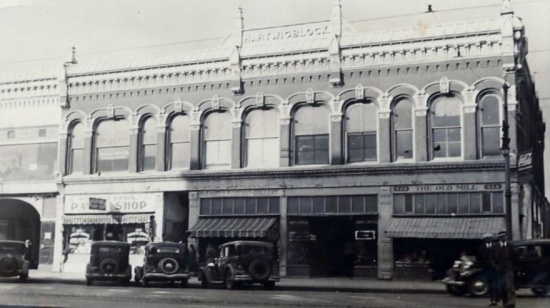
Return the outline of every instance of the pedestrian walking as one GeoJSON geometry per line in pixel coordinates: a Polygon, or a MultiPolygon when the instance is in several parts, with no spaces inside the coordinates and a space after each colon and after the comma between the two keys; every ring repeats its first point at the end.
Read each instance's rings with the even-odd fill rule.
{"type": "Polygon", "coordinates": [[[478,248],[476,259],[482,270],[486,278],[488,288],[488,292],[490,297],[490,302],[488,306],[496,306],[498,302],[496,293],[495,276],[495,269],[491,262],[491,255],[493,244],[492,242],[494,235],[490,233],[485,233],[482,237],[483,242],[478,248]]]}
{"type": "Polygon", "coordinates": [[[189,263],[190,271],[192,272],[196,272],[198,268],[197,256],[197,252],[194,245],[192,244],[191,243],[189,250],[189,263]]]}
{"type": "Polygon", "coordinates": [[[502,231],[498,233],[497,240],[493,242],[493,246],[491,252],[491,262],[495,269],[495,275],[497,299],[502,301],[503,307],[507,308],[511,308],[515,307],[516,299],[514,280],[514,269],[518,262],[518,256],[512,243],[506,240],[506,231],[502,231]]]}

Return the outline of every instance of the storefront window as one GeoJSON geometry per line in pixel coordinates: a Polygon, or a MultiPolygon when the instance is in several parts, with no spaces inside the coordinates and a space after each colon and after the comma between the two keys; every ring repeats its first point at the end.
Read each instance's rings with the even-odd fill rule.
{"type": "Polygon", "coordinates": [[[245,122],[246,148],[246,166],[255,168],[264,167],[279,167],[279,121],[277,109],[255,109],[247,114],[245,122]]]}
{"type": "Polygon", "coordinates": [[[190,142],[189,119],[188,115],[178,115],[171,119],[169,132],[170,140],[169,156],[169,160],[170,164],[169,169],[189,168],[190,142]]]}
{"type": "Polygon", "coordinates": [[[96,172],[103,172],[128,171],[129,146],[129,130],[128,121],[125,119],[119,119],[115,120],[105,120],[100,122],[96,130],[96,172]]]}
{"type": "Polygon", "coordinates": [[[377,128],[378,110],[376,105],[370,101],[366,103],[356,103],[347,108],[346,113],[345,120],[347,139],[347,161],[350,162],[373,161],[377,161],[377,128]]]}
{"type": "Polygon", "coordinates": [[[306,105],[299,108],[294,115],[295,157],[295,165],[325,164],[329,164],[329,117],[328,108],[324,105],[306,105]]]}
{"type": "Polygon", "coordinates": [[[229,168],[231,160],[231,138],[232,134],[231,113],[224,111],[212,112],[206,116],[204,124],[204,168],[209,169],[220,169],[229,168]]]}

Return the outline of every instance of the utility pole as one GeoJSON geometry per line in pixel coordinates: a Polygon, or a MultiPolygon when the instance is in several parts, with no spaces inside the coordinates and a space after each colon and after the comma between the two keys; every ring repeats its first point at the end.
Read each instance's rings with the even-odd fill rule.
{"type": "Polygon", "coordinates": [[[510,149],[509,145],[510,141],[509,134],[508,106],[508,92],[510,85],[505,81],[503,85],[504,101],[504,119],[502,125],[502,140],[501,153],[504,159],[505,175],[505,210],[506,234],[508,240],[512,240],[512,211],[511,200],[510,173],[510,149]]]}

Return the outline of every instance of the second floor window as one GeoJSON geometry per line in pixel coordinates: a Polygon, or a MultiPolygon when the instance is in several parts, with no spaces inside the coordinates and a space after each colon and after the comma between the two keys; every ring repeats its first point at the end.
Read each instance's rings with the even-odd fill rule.
{"type": "Polygon", "coordinates": [[[481,157],[500,156],[500,100],[496,95],[490,94],[484,96],[479,103],[479,107],[480,139],[481,157]]]}
{"type": "Polygon", "coordinates": [[[328,107],[324,105],[306,105],[299,108],[294,115],[294,136],[295,140],[294,149],[295,154],[294,163],[297,165],[324,164],[329,164],[329,114],[328,107]]]}
{"type": "Polygon", "coordinates": [[[206,116],[203,129],[204,137],[204,164],[204,168],[209,169],[222,169],[230,167],[231,157],[231,146],[232,126],[231,122],[232,118],[230,113],[226,111],[221,111],[219,112],[212,112],[206,116]]]}
{"type": "Polygon", "coordinates": [[[140,132],[141,147],[140,154],[140,167],[141,171],[146,171],[155,170],[156,161],[157,141],[157,133],[156,128],[157,122],[154,117],[148,117],[143,123],[140,132]]]}
{"type": "Polygon", "coordinates": [[[190,162],[190,125],[189,116],[181,114],[174,117],[170,122],[169,133],[170,147],[168,152],[169,158],[169,169],[189,168],[190,162]]]}
{"type": "Polygon", "coordinates": [[[129,127],[127,119],[118,119],[116,120],[105,120],[100,122],[97,127],[95,137],[96,153],[96,172],[103,172],[126,171],[128,170],[129,147],[129,127]]]}
{"type": "Polygon", "coordinates": [[[246,167],[275,167],[279,166],[279,121],[277,109],[255,109],[247,114],[245,121],[246,151],[246,167]]]}
{"type": "Polygon", "coordinates": [[[376,105],[371,102],[365,103],[356,103],[347,108],[345,116],[346,139],[347,147],[347,162],[377,161],[377,127],[378,111],[376,105]]]}
{"type": "Polygon", "coordinates": [[[392,131],[393,161],[396,161],[404,159],[409,159],[413,158],[413,105],[410,99],[406,98],[402,98],[397,100],[394,104],[391,115],[392,131]]]}
{"type": "Polygon", "coordinates": [[[458,97],[451,95],[437,96],[432,103],[430,109],[430,114],[432,157],[434,158],[457,157],[461,157],[461,111],[462,105],[461,101],[458,97]]]}
{"type": "Polygon", "coordinates": [[[76,123],[71,129],[69,134],[68,143],[69,155],[67,163],[67,174],[78,173],[82,173],[84,163],[83,159],[84,155],[84,125],[81,123],[76,123]]]}

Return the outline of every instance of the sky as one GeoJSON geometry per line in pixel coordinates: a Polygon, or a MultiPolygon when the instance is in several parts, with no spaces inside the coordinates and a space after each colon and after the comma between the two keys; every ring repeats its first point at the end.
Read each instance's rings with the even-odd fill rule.
{"type": "MultiPolygon", "coordinates": [[[[0,0],[0,75],[13,72],[60,68],[62,63],[71,59],[71,47],[75,46],[78,62],[82,64],[143,57],[151,55],[183,52],[186,50],[215,47],[230,33],[234,26],[238,8],[243,7],[245,29],[268,27],[330,19],[335,0],[0,0]]],[[[443,23],[456,21],[499,17],[503,0],[341,0],[343,15],[350,26],[359,32],[443,23]],[[428,5],[432,6],[432,12],[427,12],[428,5]]],[[[550,37],[550,0],[511,0],[516,15],[522,18],[529,41],[528,59],[544,115],[549,128],[546,134],[545,170],[548,196],[550,197],[550,37]]]]}

